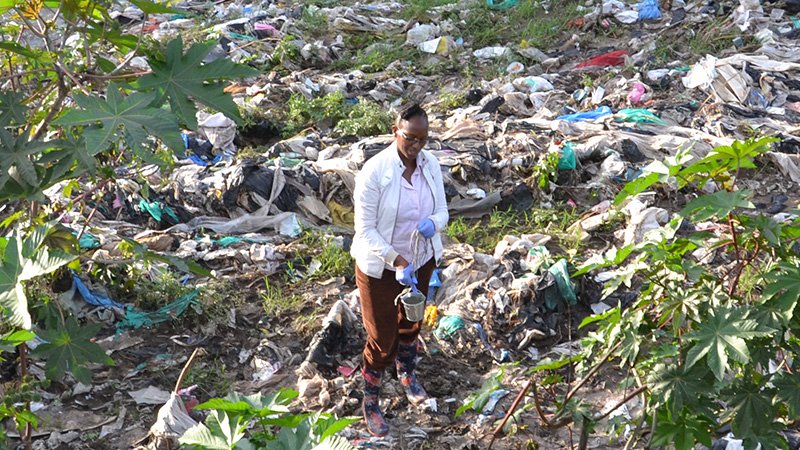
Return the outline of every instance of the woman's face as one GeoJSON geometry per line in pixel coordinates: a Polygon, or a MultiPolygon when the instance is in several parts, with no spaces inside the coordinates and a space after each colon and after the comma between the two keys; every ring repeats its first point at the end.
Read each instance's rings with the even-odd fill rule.
{"type": "Polygon", "coordinates": [[[423,117],[416,116],[408,120],[402,120],[393,126],[393,133],[396,138],[397,147],[401,155],[408,160],[415,160],[421,151],[426,145],[428,137],[428,121],[423,117]]]}

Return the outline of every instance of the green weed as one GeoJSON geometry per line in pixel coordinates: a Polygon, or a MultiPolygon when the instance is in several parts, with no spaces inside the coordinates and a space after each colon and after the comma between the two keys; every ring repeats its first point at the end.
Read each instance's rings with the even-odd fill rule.
{"type": "Polygon", "coordinates": [[[328,16],[317,8],[310,6],[306,6],[303,11],[297,24],[299,28],[307,33],[307,35],[314,37],[320,37],[325,35],[325,33],[328,29],[328,16]]]}
{"type": "Polygon", "coordinates": [[[501,11],[490,10],[482,1],[477,1],[469,5],[469,13],[466,17],[463,35],[470,37],[475,48],[525,40],[544,51],[558,41],[561,32],[566,28],[566,23],[580,16],[577,7],[579,2],[572,0],[568,0],[555,5],[547,14],[538,1],[522,2],[512,9],[501,11]]]}
{"type": "Polygon", "coordinates": [[[343,276],[352,276],[354,273],[354,260],[347,251],[336,242],[332,236],[326,235],[313,231],[308,231],[300,240],[296,241],[299,247],[296,251],[297,256],[310,255],[320,263],[319,268],[312,274],[303,278],[307,281],[343,276]]]}
{"type": "Polygon", "coordinates": [[[451,4],[457,3],[457,0],[412,0],[405,2],[404,9],[399,13],[400,17],[406,20],[413,20],[421,22],[427,22],[431,20],[432,16],[430,12],[431,8],[451,4]]]}
{"type": "Polygon", "coordinates": [[[287,102],[286,122],[282,134],[288,137],[296,134],[303,129],[313,126],[322,121],[330,121],[330,125],[335,127],[337,134],[348,135],[365,136],[387,132],[391,126],[392,121],[391,117],[380,105],[363,99],[354,105],[346,101],[340,91],[336,91],[327,95],[309,100],[298,94],[293,95],[287,102]]]}
{"type": "Polygon", "coordinates": [[[301,297],[295,294],[286,293],[280,285],[270,283],[268,277],[265,277],[265,291],[261,293],[263,307],[266,315],[274,317],[280,314],[299,311],[303,303],[301,297]]]}
{"type": "Polygon", "coordinates": [[[379,104],[369,101],[362,100],[355,104],[347,114],[347,118],[340,121],[337,126],[335,134],[361,136],[368,136],[387,133],[391,130],[393,122],[391,115],[379,104]]]}
{"type": "Polygon", "coordinates": [[[505,211],[496,211],[487,218],[479,220],[470,220],[459,217],[452,220],[445,231],[450,237],[458,242],[467,243],[475,247],[478,251],[491,254],[499,241],[506,235],[517,235],[539,233],[554,235],[563,241],[574,244],[566,230],[579,216],[571,209],[549,209],[535,208],[525,212],[505,211]]]}
{"type": "Polygon", "coordinates": [[[214,397],[228,393],[231,388],[232,384],[229,376],[225,376],[227,369],[225,362],[217,355],[213,360],[208,360],[200,364],[196,364],[188,369],[184,382],[185,386],[197,385],[199,390],[209,397],[214,397]]]}

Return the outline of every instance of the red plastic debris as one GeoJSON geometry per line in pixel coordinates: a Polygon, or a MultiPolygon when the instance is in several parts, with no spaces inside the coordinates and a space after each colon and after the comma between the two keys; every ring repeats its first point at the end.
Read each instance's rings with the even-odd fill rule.
{"type": "Polygon", "coordinates": [[[337,368],[337,371],[346,377],[350,376],[355,372],[356,368],[353,368],[345,366],[341,366],[337,368]]]}
{"type": "Polygon", "coordinates": [[[571,28],[575,28],[583,26],[584,22],[584,18],[582,17],[577,19],[571,20],[567,23],[567,27],[571,28]]]}
{"type": "Polygon", "coordinates": [[[597,56],[586,61],[575,67],[577,68],[590,67],[606,67],[624,65],[624,57],[628,53],[625,51],[615,51],[609,53],[597,56]]]}

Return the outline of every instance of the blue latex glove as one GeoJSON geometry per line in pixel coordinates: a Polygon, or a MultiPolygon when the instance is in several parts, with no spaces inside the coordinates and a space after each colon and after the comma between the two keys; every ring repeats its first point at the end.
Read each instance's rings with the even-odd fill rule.
{"type": "Polygon", "coordinates": [[[396,280],[403,285],[412,286],[413,289],[416,289],[417,279],[413,268],[410,264],[401,270],[396,270],[396,280]]]}
{"type": "Polygon", "coordinates": [[[637,5],[639,12],[638,18],[640,21],[647,20],[658,19],[662,17],[657,0],[645,0],[637,5]]]}
{"type": "Polygon", "coordinates": [[[424,219],[418,223],[418,229],[419,233],[423,236],[423,238],[429,239],[433,237],[435,233],[435,226],[433,220],[429,219],[424,219]]]}

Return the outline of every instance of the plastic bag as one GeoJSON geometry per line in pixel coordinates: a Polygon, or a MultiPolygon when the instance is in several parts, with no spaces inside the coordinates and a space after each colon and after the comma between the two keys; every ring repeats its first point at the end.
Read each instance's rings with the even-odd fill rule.
{"type": "Polygon", "coordinates": [[[658,19],[662,17],[657,0],[645,0],[637,5],[638,12],[638,20],[640,21],[658,19]]]}
{"type": "Polygon", "coordinates": [[[553,90],[554,86],[545,78],[537,76],[532,76],[528,77],[523,77],[515,79],[512,83],[517,89],[524,91],[528,93],[545,92],[553,90]]]}
{"type": "Polygon", "coordinates": [[[622,109],[617,114],[616,120],[620,122],[650,123],[654,123],[662,125],[668,125],[664,121],[646,109],[622,109]]]}
{"type": "Polygon", "coordinates": [[[557,120],[565,120],[571,122],[582,121],[595,120],[599,118],[613,114],[611,108],[607,106],[602,106],[593,111],[590,111],[570,114],[557,117],[557,120]]]}
{"type": "Polygon", "coordinates": [[[517,0],[504,0],[499,3],[494,0],[486,0],[486,4],[489,8],[497,10],[503,10],[511,8],[517,4],[517,0]]]}
{"type": "Polygon", "coordinates": [[[625,61],[624,57],[628,54],[626,51],[615,51],[609,53],[597,56],[586,61],[576,66],[576,68],[593,67],[601,67],[618,66],[623,65],[625,61]]]}
{"type": "Polygon", "coordinates": [[[574,290],[569,280],[569,276],[566,259],[561,259],[548,269],[549,272],[554,275],[561,297],[569,302],[569,304],[574,304],[578,301],[574,290]]]}
{"type": "Polygon", "coordinates": [[[576,168],[577,163],[577,159],[575,151],[571,143],[565,143],[561,150],[559,160],[557,166],[558,170],[571,170],[576,168]]]}
{"type": "Polygon", "coordinates": [[[627,96],[627,99],[631,105],[635,105],[640,103],[642,97],[645,93],[646,90],[644,85],[641,83],[636,83],[632,89],[627,96]]]}

